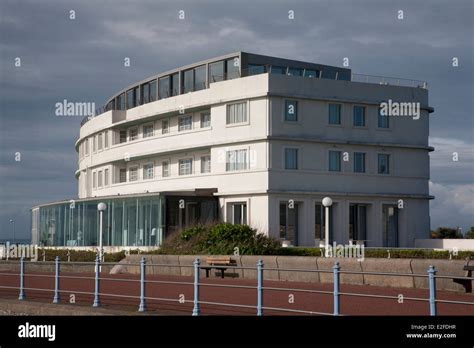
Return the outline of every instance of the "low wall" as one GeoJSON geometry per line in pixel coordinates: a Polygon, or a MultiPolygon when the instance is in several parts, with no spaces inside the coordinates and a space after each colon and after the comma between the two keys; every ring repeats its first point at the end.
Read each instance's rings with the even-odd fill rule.
{"type": "MultiPolygon", "coordinates": [[[[340,263],[340,276],[341,284],[367,285],[402,288],[428,288],[428,281],[426,277],[419,277],[410,275],[428,275],[427,271],[430,265],[436,266],[437,275],[447,275],[455,277],[462,277],[466,275],[463,268],[467,261],[459,260],[419,259],[395,259],[365,258],[362,262],[349,258],[335,258],[292,256],[231,256],[237,267],[256,267],[257,261],[262,258],[265,267],[273,269],[264,271],[264,280],[333,283],[333,267],[336,260],[340,263]],[[343,273],[345,271],[384,273],[395,273],[406,274],[401,276],[343,273]],[[294,270],[320,270],[326,272],[307,272],[294,270]]],[[[199,256],[203,264],[209,255],[145,255],[147,263],[158,264],[147,266],[147,274],[193,276],[193,261],[199,256]]],[[[134,274],[140,274],[138,264],[144,255],[129,255],[118,264],[111,269],[111,274],[129,273],[134,274]]],[[[233,269],[231,265],[225,272],[225,276],[246,279],[257,279],[256,269],[233,269]]],[[[442,290],[465,292],[464,286],[454,283],[451,279],[437,279],[437,289],[442,290]]],[[[201,276],[205,276],[205,271],[201,270],[201,276]]],[[[473,265],[474,261],[470,261],[473,265]]]]}
{"type": "Polygon", "coordinates": [[[459,250],[474,250],[474,239],[415,239],[415,248],[439,249],[445,249],[452,250],[456,248],[459,250]]]}

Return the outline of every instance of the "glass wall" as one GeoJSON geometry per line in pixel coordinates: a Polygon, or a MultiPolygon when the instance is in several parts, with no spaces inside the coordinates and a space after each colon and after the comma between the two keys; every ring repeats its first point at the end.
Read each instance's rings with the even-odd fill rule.
{"type": "Polygon", "coordinates": [[[39,232],[38,241],[40,245],[57,246],[99,246],[99,213],[97,209],[97,204],[102,201],[108,205],[103,214],[103,246],[156,246],[161,244],[164,236],[164,201],[164,197],[160,196],[146,196],[148,197],[122,198],[83,201],[77,201],[73,203],[64,203],[40,207],[39,232]]]}

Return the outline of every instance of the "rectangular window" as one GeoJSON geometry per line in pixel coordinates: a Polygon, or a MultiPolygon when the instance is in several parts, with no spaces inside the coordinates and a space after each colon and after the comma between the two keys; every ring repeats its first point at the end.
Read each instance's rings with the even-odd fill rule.
{"type": "Polygon", "coordinates": [[[179,73],[176,73],[171,75],[171,95],[174,96],[179,95],[180,90],[179,85],[179,73]]]}
{"type": "Polygon", "coordinates": [[[232,215],[231,220],[232,224],[241,224],[239,225],[247,224],[247,204],[244,202],[241,202],[237,203],[232,203],[231,206],[231,211],[232,215]]]}
{"type": "Polygon", "coordinates": [[[120,169],[119,172],[119,182],[121,183],[125,183],[127,181],[126,174],[126,169],[120,169]]]}
{"type": "Polygon", "coordinates": [[[133,167],[129,169],[129,181],[137,181],[138,179],[138,167],[133,167]]]}
{"type": "Polygon", "coordinates": [[[125,93],[123,93],[117,97],[117,106],[118,110],[125,110],[125,93]]]}
{"type": "Polygon", "coordinates": [[[279,235],[281,239],[288,240],[293,245],[298,245],[298,220],[299,214],[298,212],[299,204],[294,204],[293,208],[290,208],[287,203],[282,202],[280,205],[280,228],[279,235]]]}
{"type": "Polygon", "coordinates": [[[129,140],[132,141],[137,140],[138,138],[138,128],[134,128],[129,130],[129,140]]]}
{"type": "Polygon", "coordinates": [[[194,68],[194,91],[196,91],[201,90],[206,88],[206,66],[204,65],[199,67],[194,68]]]}
{"type": "Polygon", "coordinates": [[[390,173],[389,168],[389,162],[390,156],[387,154],[378,154],[378,173],[381,174],[388,174],[390,173]]]}
{"type": "Polygon", "coordinates": [[[89,155],[89,138],[86,139],[84,145],[85,143],[85,152],[86,156],[89,155]]]}
{"type": "Polygon", "coordinates": [[[209,156],[202,156],[201,159],[201,173],[210,173],[211,171],[211,157],[209,156]]]}
{"type": "Polygon", "coordinates": [[[191,130],[192,128],[192,116],[190,115],[186,115],[188,116],[183,116],[179,117],[178,126],[178,131],[182,131],[191,130]]]}
{"type": "Polygon", "coordinates": [[[192,159],[191,158],[187,159],[179,160],[179,175],[191,175],[192,173],[192,159]]]}
{"type": "Polygon", "coordinates": [[[342,124],[341,123],[341,104],[329,104],[329,124],[338,125],[342,124]]]}
{"type": "Polygon", "coordinates": [[[150,164],[145,164],[143,167],[143,178],[144,180],[153,179],[154,177],[154,167],[153,163],[148,163],[150,164]]]}
{"type": "Polygon", "coordinates": [[[240,61],[238,57],[237,57],[226,60],[226,79],[228,80],[238,78],[240,75],[240,61]]]}
{"type": "Polygon", "coordinates": [[[329,171],[341,171],[341,152],[339,151],[329,151],[329,171]]]}
{"type": "Polygon", "coordinates": [[[125,143],[127,140],[127,131],[125,130],[121,130],[119,134],[119,143],[125,143]]]}
{"type": "Polygon", "coordinates": [[[317,70],[310,70],[306,69],[304,75],[305,77],[314,78],[318,78],[319,76],[319,71],[317,70]]]}
{"type": "Polygon", "coordinates": [[[108,186],[109,184],[109,169],[105,169],[104,174],[104,186],[108,186]]]}
{"type": "Polygon", "coordinates": [[[149,96],[150,102],[158,100],[157,99],[157,82],[158,81],[154,80],[149,83],[150,93],[150,98],[149,96]]]}
{"type": "Polygon", "coordinates": [[[224,80],[224,62],[222,61],[221,61],[209,64],[209,83],[216,82],[224,80]]]}
{"type": "Polygon", "coordinates": [[[145,83],[147,84],[143,84],[141,90],[141,96],[140,100],[141,104],[149,103],[150,101],[150,87],[149,83],[145,83]]]}
{"type": "Polygon", "coordinates": [[[126,92],[127,100],[127,109],[129,109],[133,108],[137,105],[136,101],[137,95],[137,89],[139,88],[134,88],[126,92]]]}
{"type": "Polygon", "coordinates": [[[99,151],[102,150],[103,143],[102,142],[102,133],[99,133],[98,136],[98,149],[99,151]]]}
{"type": "Polygon", "coordinates": [[[297,68],[289,68],[288,71],[288,75],[291,76],[303,76],[303,69],[297,68]]]}
{"type": "Polygon", "coordinates": [[[298,169],[298,149],[290,148],[285,148],[285,169],[295,170],[298,169]]]}
{"type": "Polygon", "coordinates": [[[104,136],[104,147],[107,148],[109,147],[109,132],[107,131],[105,131],[104,136]]]}
{"type": "Polygon", "coordinates": [[[226,171],[229,171],[244,170],[248,169],[247,151],[248,150],[244,149],[243,150],[239,150],[229,151],[226,152],[226,171]]]}
{"type": "Polygon", "coordinates": [[[102,171],[98,171],[98,187],[102,187],[102,171]]]}
{"type": "Polygon", "coordinates": [[[93,145],[93,152],[96,152],[96,149],[97,137],[94,135],[92,139],[93,145]]]}
{"type": "Polygon", "coordinates": [[[365,173],[365,153],[355,152],[354,153],[354,172],[361,173],[365,173]]]}
{"type": "Polygon", "coordinates": [[[261,74],[266,72],[265,66],[263,65],[249,64],[248,67],[248,75],[254,75],[261,74]]]}
{"type": "Polygon", "coordinates": [[[295,122],[298,120],[297,113],[297,101],[291,100],[285,100],[285,121],[288,121],[295,122]]]}
{"type": "Polygon", "coordinates": [[[167,161],[163,161],[162,164],[162,177],[168,177],[170,175],[169,170],[169,162],[167,161]]]}
{"type": "Polygon", "coordinates": [[[383,128],[388,129],[389,127],[389,116],[387,115],[381,115],[381,108],[379,108],[378,111],[378,126],[379,128],[383,128]]]}
{"type": "Polygon", "coordinates": [[[349,209],[349,239],[356,241],[366,241],[367,221],[367,208],[365,205],[355,204],[350,204],[349,209]]]}
{"type": "Polygon", "coordinates": [[[168,76],[164,77],[159,79],[159,97],[160,99],[167,98],[170,96],[170,77],[168,76]]]}
{"type": "Polygon", "coordinates": [[[279,74],[286,75],[286,67],[276,66],[271,66],[271,71],[270,69],[271,74],[279,74]]]}
{"type": "Polygon", "coordinates": [[[227,112],[226,123],[227,125],[231,124],[242,123],[247,122],[247,102],[239,102],[241,103],[236,103],[227,105],[227,112]]]}
{"type": "Polygon", "coordinates": [[[169,133],[169,120],[167,119],[163,120],[162,121],[162,134],[166,134],[169,133]]]}
{"type": "Polygon", "coordinates": [[[153,124],[149,124],[151,125],[144,125],[143,128],[143,138],[151,137],[154,136],[154,128],[153,124]]]}
{"type": "Polygon", "coordinates": [[[93,172],[93,188],[95,189],[97,186],[97,172],[93,172]]]}
{"type": "Polygon", "coordinates": [[[193,92],[194,82],[194,73],[193,69],[191,69],[183,72],[183,93],[193,92]]]}
{"type": "Polygon", "coordinates": [[[211,116],[209,112],[205,112],[207,113],[201,113],[201,128],[206,128],[211,126],[211,116]]]}
{"type": "Polygon", "coordinates": [[[353,109],[353,125],[356,127],[365,127],[365,107],[363,106],[354,106],[353,109]]]}

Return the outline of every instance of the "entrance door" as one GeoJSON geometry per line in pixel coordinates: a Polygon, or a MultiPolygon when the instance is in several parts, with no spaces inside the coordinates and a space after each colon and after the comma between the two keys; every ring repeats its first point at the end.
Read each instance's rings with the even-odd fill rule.
{"type": "Polygon", "coordinates": [[[398,208],[395,206],[387,205],[383,205],[383,209],[384,241],[384,247],[398,247],[399,243],[398,242],[398,208]]]}
{"type": "Polygon", "coordinates": [[[298,237],[298,230],[299,204],[295,202],[291,208],[287,202],[283,203],[283,201],[280,205],[280,238],[291,242],[291,244],[297,246],[299,242],[298,237]]]}

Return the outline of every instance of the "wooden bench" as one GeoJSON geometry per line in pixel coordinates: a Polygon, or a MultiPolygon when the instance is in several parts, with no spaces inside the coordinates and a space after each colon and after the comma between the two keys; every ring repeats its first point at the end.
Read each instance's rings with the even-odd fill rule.
{"type": "MultiPolygon", "coordinates": [[[[464,286],[466,293],[472,293],[472,281],[471,279],[457,278],[453,278],[453,282],[457,283],[464,286]]],[[[474,270],[474,265],[468,265],[469,261],[469,259],[466,264],[465,266],[464,264],[463,270],[466,271],[465,276],[466,277],[472,277],[472,273],[474,270]]]]}
{"type": "Polygon", "coordinates": [[[213,269],[220,270],[221,272],[221,278],[224,278],[224,273],[227,269],[228,268],[224,266],[231,266],[236,264],[235,260],[231,259],[231,257],[210,257],[206,259],[207,266],[202,266],[200,267],[206,271],[206,277],[208,278],[211,270],[213,269]]]}

